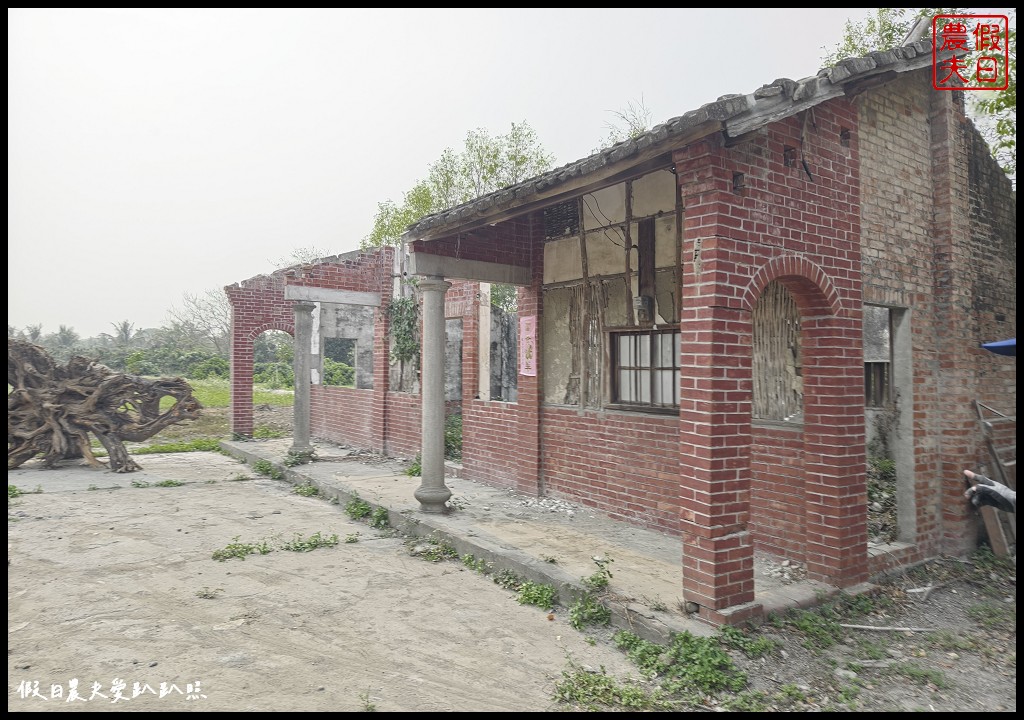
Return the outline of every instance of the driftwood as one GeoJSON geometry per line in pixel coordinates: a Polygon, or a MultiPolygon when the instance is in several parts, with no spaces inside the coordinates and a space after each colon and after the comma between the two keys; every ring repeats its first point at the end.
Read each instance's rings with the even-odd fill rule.
{"type": "Polygon", "coordinates": [[[94,435],[108,452],[110,470],[121,474],[141,469],[128,452],[123,443],[144,441],[168,426],[198,417],[203,407],[192,395],[192,387],[182,378],[151,379],[116,372],[92,360],[79,356],[72,357],[66,365],[58,364],[43,348],[27,342],[9,338],[8,470],[15,468],[41,454],[43,467],[52,467],[63,459],[84,458],[92,467],[106,467],[92,454],[90,434],[94,435]],[[172,397],[175,402],[161,413],[161,398],[172,397]]]}

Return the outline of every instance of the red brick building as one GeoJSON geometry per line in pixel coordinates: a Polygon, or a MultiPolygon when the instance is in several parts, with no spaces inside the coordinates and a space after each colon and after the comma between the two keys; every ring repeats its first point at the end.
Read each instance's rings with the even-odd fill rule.
{"type": "Polygon", "coordinates": [[[311,385],[310,433],[315,437],[403,455],[424,451],[424,510],[437,510],[446,498],[438,451],[445,394],[437,363],[459,366],[464,475],[470,479],[583,503],[683,542],[682,594],[711,623],[738,622],[755,616],[753,559],[755,550],[803,563],[810,578],[847,588],[885,570],[974,546],[978,527],[961,495],[960,470],[988,463],[972,402],[978,400],[1015,416],[1015,363],[981,350],[980,343],[1015,336],[1015,192],[964,111],[962,93],[933,90],[930,44],[923,42],[845,62],[800,81],[778,80],[747,95],[729,95],[590,157],[420,221],[408,229],[405,251],[354,253],[227,287],[233,307],[233,430],[252,433],[251,386],[252,339],[269,327],[294,331],[293,302],[360,304],[372,312],[372,386],[350,388],[311,385]],[[399,393],[393,389],[401,378],[389,360],[388,308],[409,277],[418,277],[423,295],[423,373],[399,393]],[[513,394],[492,392],[495,357],[488,282],[518,285],[519,365],[513,394]],[[895,470],[898,528],[883,544],[869,543],[868,456],[885,456],[895,470]]]}

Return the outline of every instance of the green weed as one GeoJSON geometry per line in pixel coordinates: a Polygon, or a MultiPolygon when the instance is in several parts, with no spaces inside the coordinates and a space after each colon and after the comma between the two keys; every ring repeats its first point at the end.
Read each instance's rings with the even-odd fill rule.
{"type": "Polygon", "coordinates": [[[346,503],[345,510],[346,514],[353,520],[358,520],[367,517],[371,514],[372,510],[371,506],[357,494],[353,494],[350,500],[346,503]]]}
{"type": "Polygon", "coordinates": [[[493,579],[494,583],[505,589],[510,590],[518,591],[525,580],[509,569],[503,569],[494,574],[493,579]]]}
{"type": "Polygon", "coordinates": [[[325,547],[335,547],[339,542],[339,536],[335,534],[327,536],[317,532],[307,538],[303,538],[300,534],[296,534],[292,540],[281,544],[280,549],[287,551],[298,552],[306,552],[325,547]]]}
{"type": "Polygon", "coordinates": [[[611,610],[590,592],[582,594],[569,608],[569,625],[578,631],[589,626],[604,626],[609,624],[611,619],[611,610]]]}
{"type": "Polygon", "coordinates": [[[458,558],[458,554],[454,547],[448,542],[439,540],[433,537],[426,538],[413,538],[408,541],[407,545],[413,553],[431,562],[438,562],[458,558]]]}
{"type": "Polygon", "coordinates": [[[662,679],[662,688],[668,692],[686,695],[695,691],[703,693],[714,693],[720,691],[738,692],[746,688],[747,676],[737,668],[715,637],[697,637],[687,631],[673,634],[671,642],[667,647],[647,641],[628,631],[618,631],[613,638],[614,643],[627,654],[640,670],[651,677],[657,676],[662,679]]]}
{"type": "Polygon", "coordinates": [[[517,599],[520,604],[537,606],[542,609],[549,610],[553,608],[557,602],[557,591],[555,587],[550,585],[537,583],[527,580],[520,586],[517,599]]]}
{"type": "Polygon", "coordinates": [[[490,563],[482,559],[477,559],[471,554],[464,554],[460,559],[465,567],[480,573],[486,573],[490,567],[490,563]]]}
{"type": "Polygon", "coordinates": [[[272,463],[269,461],[264,459],[260,459],[253,462],[253,470],[259,474],[270,477],[271,479],[278,480],[283,479],[284,473],[272,463]]]}
{"type": "Polygon", "coordinates": [[[372,511],[369,522],[370,526],[376,529],[382,530],[390,527],[389,512],[387,508],[382,506],[380,506],[372,511]]]}
{"type": "Polygon", "coordinates": [[[595,556],[592,559],[599,569],[589,576],[581,580],[583,584],[590,592],[598,592],[606,590],[613,576],[608,567],[613,560],[607,557],[604,558],[595,556]]]}
{"type": "Polygon", "coordinates": [[[770,710],[770,704],[768,696],[764,693],[759,691],[744,691],[727,698],[721,704],[722,708],[735,712],[764,712],[770,710]]]}
{"type": "Polygon", "coordinates": [[[738,628],[730,626],[723,626],[720,630],[719,640],[723,646],[729,647],[738,650],[751,659],[768,655],[778,646],[777,642],[768,638],[753,638],[749,634],[738,628]]]}
{"type": "Polygon", "coordinates": [[[154,486],[159,487],[180,487],[186,484],[182,481],[171,479],[161,481],[154,484],[154,486]]]}
{"type": "Polygon", "coordinates": [[[220,561],[225,561],[232,558],[235,558],[244,560],[247,556],[257,554],[264,555],[269,554],[272,550],[267,540],[262,540],[256,543],[247,543],[239,542],[239,536],[235,536],[229,544],[224,548],[214,551],[212,555],[212,559],[220,561]]]}
{"type": "Polygon", "coordinates": [[[421,454],[418,453],[412,463],[404,471],[407,476],[414,477],[420,477],[422,473],[421,454]]]}
{"type": "Polygon", "coordinates": [[[558,702],[567,705],[574,711],[598,712],[624,709],[636,711],[672,710],[673,704],[665,699],[659,689],[649,690],[634,683],[621,683],[607,673],[604,667],[600,667],[600,672],[593,672],[582,668],[570,662],[569,670],[563,670],[561,679],[555,685],[554,699],[558,702]]]}
{"type": "Polygon", "coordinates": [[[308,482],[303,482],[305,483],[295,485],[293,488],[293,493],[306,497],[312,497],[319,494],[319,488],[308,482]]]}
{"type": "Polygon", "coordinates": [[[285,437],[286,433],[280,430],[274,429],[267,426],[260,426],[255,428],[252,435],[253,439],[277,439],[285,437]]]}

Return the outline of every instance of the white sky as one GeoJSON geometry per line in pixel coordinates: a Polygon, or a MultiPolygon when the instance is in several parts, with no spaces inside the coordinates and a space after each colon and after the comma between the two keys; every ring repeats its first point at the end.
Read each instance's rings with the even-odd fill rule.
{"type": "Polygon", "coordinates": [[[8,9],[8,172],[9,324],[19,327],[42,322],[44,334],[69,324],[84,338],[111,331],[111,323],[127,319],[140,328],[161,326],[186,292],[201,293],[274,269],[271,262],[310,245],[337,254],[355,249],[370,230],[378,202],[401,198],[448,146],[460,151],[467,131],[480,127],[501,135],[515,122],[527,121],[559,165],[585,157],[604,139],[613,112],[641,99],[658,123],[730,93],[747,93],[779,77],[799,79],[816,73],[825,49],[838,43],[846,19],[862,20],[867,9],[550,9],[421,10],[417,9],[234,10],[224,9],[8,9]]]}

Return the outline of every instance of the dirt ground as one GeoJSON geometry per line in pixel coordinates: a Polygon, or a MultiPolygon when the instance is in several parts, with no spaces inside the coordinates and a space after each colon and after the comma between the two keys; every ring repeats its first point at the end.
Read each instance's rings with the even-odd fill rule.
{"type": "Polygon", "coordinates": [[[514,594],[453,562],[432,562],[412,556],[402,540],[350,519],[336,506],[290,492],[290,486],[264,478],[233,480],[251,474],[236,461],[215,453],[142,456],[145,471],[120,476],[76,466],[47,471],[29,465],[8,473],[9,483],[30,491],[41,484],[43,493],[22,495],[9,504],[9,711],[123,710],[146,711],[361,711],[373,705],[378,711],[553,710],[552,688],[569,659],[623,673],[630,671],[624,655],[606,644],[591,645],[561,617],[551,620],[539,608],[517,604],[514,594]],[[277,551],[219,562],[210,555],[237,540],[308,538],[316,532],[340,537],[339,544],[306,552],[277,551]],[[73,679],[86,702],[66,702],[73,679]],[[121,680],[127,701],[114,702],[111,690],[121,680]],[[135,682],[157,691],[131,698],[135,682]],[[159,698],[161,682],[182,690],[159,698]],[[62,686],[63,700],[50,698],[52,685],[62,686]],[[186,483],[178,487],[155,486],[168,478],[186,483]],[[106,698],[90,698],[93,682],[106,698]]]}
{"type": "MultiPolygon", "coordinates": [[[[9,501],[8,711],[564,711],[588,707],[590,701],[556,702],[556,686],[575,668],[648,690],[655,687],[613,643],[611,629],[573,630],[563,607],[552,614],[517,602],[515,594],[454,560],[430,561],[414,554],[405,539],[355,520],[321,498],[297,496],[289,485],[253,473],[247,466],[215,452],[139,456],[145,470],[123,476],[72,464],[48,472],[31,463],[8,473],[8,481],[26,493],[9,501]],[[268,538],[268,554],[216,561],[213,552],[268,538]],[[338,544],[305,552],[287,551],[282,544],[315,535],[338,536],[338,544]],[[73,683],[84,700],[67,701],[73,683]]],[[[746,691],[696,701],[689,709],[807,711],[1016,711],[1015,565],[982,554],[971,561],[946,559],[924,565],[883,585],[861,614],[775,618],[750,636],[776,643],[768,656],[753,659],[730,649],[733,660],[749,676],[746,691]],[[909,629],[872,631],[843,627],[838,623],[909,629]]]]}

